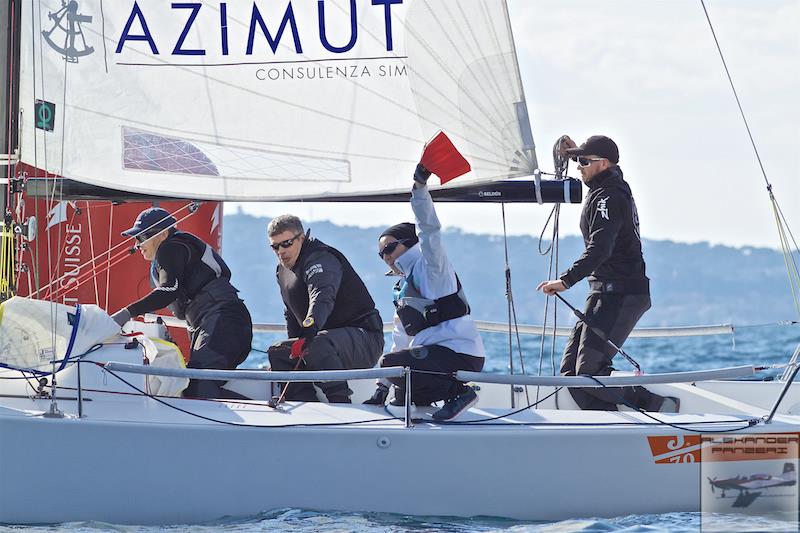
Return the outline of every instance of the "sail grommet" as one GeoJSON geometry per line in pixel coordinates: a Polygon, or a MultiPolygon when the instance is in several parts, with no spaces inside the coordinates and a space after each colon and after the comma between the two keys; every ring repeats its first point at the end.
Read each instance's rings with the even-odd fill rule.
{"type": "Polygon", "coordinates": [[[380,449],[388,449],[391,445],[391,440],[386,436],[382,436],[377,439],[376,444],[380,449]]]}

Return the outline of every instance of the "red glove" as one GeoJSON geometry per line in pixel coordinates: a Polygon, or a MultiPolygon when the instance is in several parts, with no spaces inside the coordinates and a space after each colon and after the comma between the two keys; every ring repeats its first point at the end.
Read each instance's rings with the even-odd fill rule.
{"type": "Polygon", "coordinates": [[[299,338],[298,340],[294,341],[291,347],[290,359],[295,359],[302,358],[305,354],[305,348],[306,338],[299,338]]]}

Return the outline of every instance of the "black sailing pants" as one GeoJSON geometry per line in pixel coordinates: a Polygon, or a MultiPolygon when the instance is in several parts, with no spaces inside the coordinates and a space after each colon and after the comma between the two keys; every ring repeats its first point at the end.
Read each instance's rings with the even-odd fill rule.
{"type": "MultiPolygon", "coordinates": [[[[385,354],[380,361],[380,367],[408,367],[419,372],[413,372],[411,378],[411,401],[416,405],[428,405],[436,401],[454,398],[467,390],[466,384],[450,376],[435,373],[452,373],[458,370],[480,372],[484,364],[484,358],[458,353],[441,345],[431,345],[411,348],[385,354]],[[430,374],[424,372],[435,372],[430,374]]],[[[402,398],[405,393],[405,378],[388,378],[397,388],[395,393],[402,398]]]]}
{"type": "MultiPolygon", "coordinates": [[[[369,331],[355,327],[345,327],[320,331],[308,346],[307,352],[297,370],[336,370],[370,368],[374,366],[383,351],[384,341],[383,331],[369,331]]],[[[318,401],[313,384],[321,389],[330,403],[349,403],[351,392],[345,380],[333,382],[301,383],[290,383],[286,385],[287,389],[285,399],[296,401],[318,401]]],[[[274,371],[293,371],[298,363],[298,359],[290,359],[291,346],[296,339],[291,339],[273,344],[267,351],[271,367],[274,371]]]]}
{"type": "MultiPolygon", "coordinates": [[[[233,370],[246,359],[250,352],[252,340],[252,321],[247,308],[240,299],[219,304],[201,316],[199,325],[193,325],[190,333],[191,349],[187,368],[233,370]]],[[[242,398],[237,394],[223,389],[224,381],[200,380],[192,379],[183,393],[183,397],[198,398],[242,398]]]]}
{"type": "MultiPolygon", "coordinates": [[[[584,313],[590,325],[600,330],[615,344],[621,347],[640,318],[651,306],[650,296],[646,294],[627,294],[607,292],[593,292],[588,296],[584,313]]],[[[578,322],[573,329],[564,352],[561,365],[561,374],[565,376],[585,375],[596,376],[608,376],[613,369],[612,360],[616,351],[582,322],[578,322]]],[[[651,411],[658,411],[665,398],[638,387],[571,388],[570,393],[581,409],[617,411],[617,404],[625,404],[651,411]]]]}

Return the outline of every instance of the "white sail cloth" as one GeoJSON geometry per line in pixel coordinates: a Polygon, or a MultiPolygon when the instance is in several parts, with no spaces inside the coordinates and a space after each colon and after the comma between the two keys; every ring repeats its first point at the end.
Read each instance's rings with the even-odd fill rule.
{"type": "Polygon", "coordinates": [[[53,174],[104,187],[165,196],[226,200],[270,200],[404,190],[425,142],[439,130],[446,132],[472,165],[473,171],[458,181],[465,184],[530,174],[537,166],[505,1],[377,0],[276,1],[171,3],[160,0],[128,0],[67,2],[36,0],[25,3],[21,58],[22,161],[53,174]]]}
{"type": "Polygon", "coordinates": [[[100,343],[119,333],[119,327],[104,310],[95,305],[83,305],[76,307],[44,301],[23,298],[16,296],[0,304],[0,363],[15,368],[22,368],[48,372],[52,370],[53,360],[57,361],[57,368],[63,367],[63,359],[80,356],[92,348],[95,344],[100,343]]]}

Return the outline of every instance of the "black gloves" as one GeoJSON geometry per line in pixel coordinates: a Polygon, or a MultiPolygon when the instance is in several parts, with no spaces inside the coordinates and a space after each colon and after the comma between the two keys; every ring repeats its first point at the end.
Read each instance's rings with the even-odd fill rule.
{"type": "Polygon", "coordinates": [[[421,185],[426,185],[428,180],[431,175],[431,171],[427,170],[421,163],[417,165],[413,178],[415,182],[421,185]]]}

